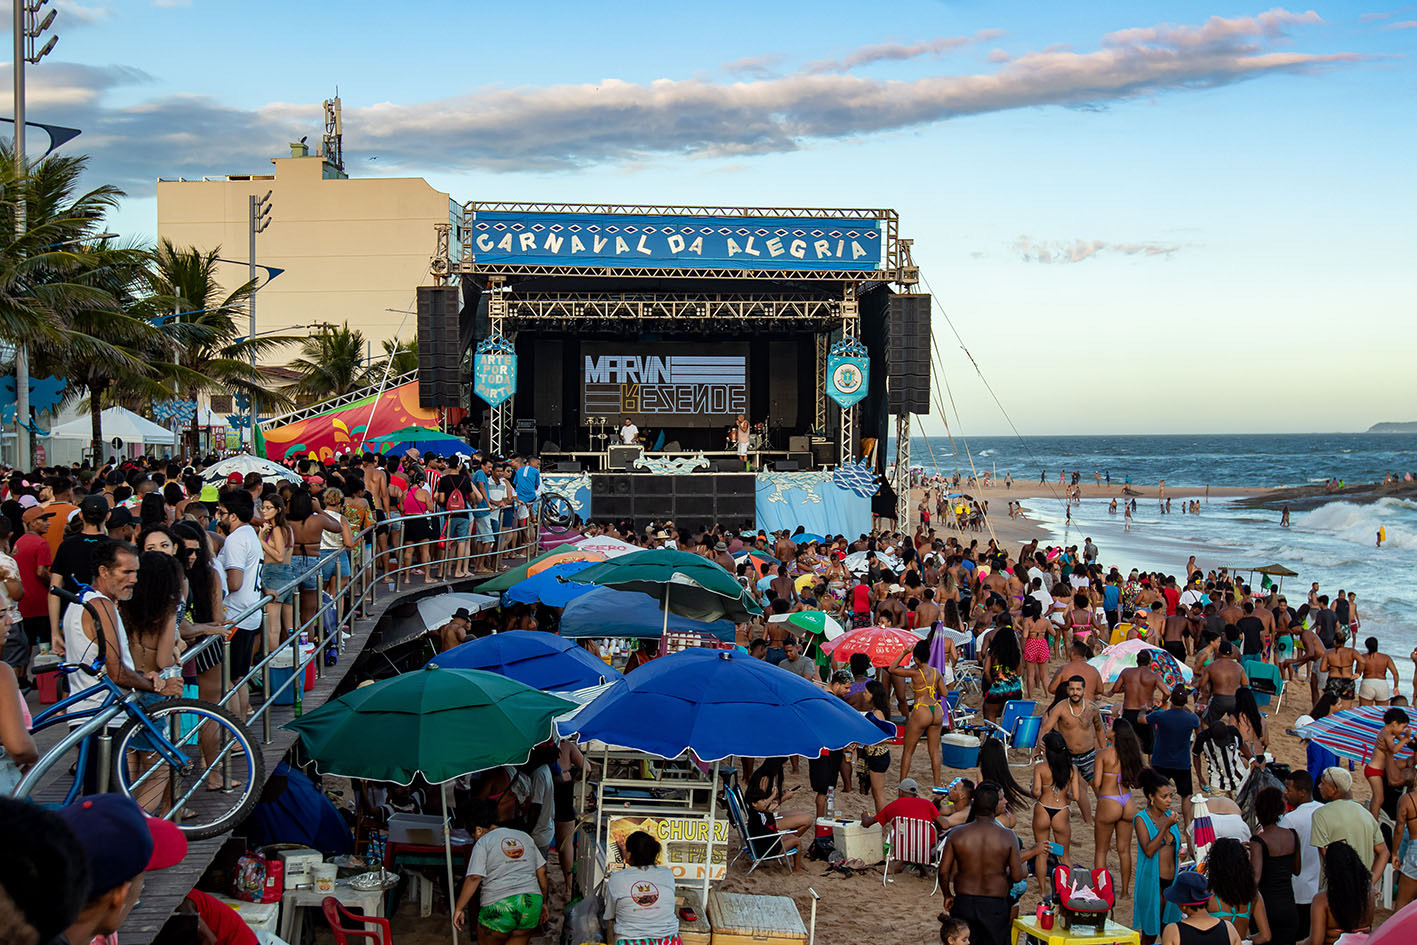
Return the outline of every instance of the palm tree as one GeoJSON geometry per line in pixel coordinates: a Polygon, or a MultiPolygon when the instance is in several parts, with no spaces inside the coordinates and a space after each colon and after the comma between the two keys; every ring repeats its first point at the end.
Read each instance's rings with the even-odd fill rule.
{"type": "Polygon", "coordinates": [[[301,341],[300,356],[290,363],[291,368],[302,374],[293,389],[298,394],[317,401],[348,393],[369,384],[370,371],[364,364],[365,341],[362,332],[350,328],[347,322],[341,326],[323,326],[314,334],[301,341]]]}
{"type": "Polygon", "coordinates": [[[390,377],[395,377],[416,370],[418,366],[418,344],[416,336],[406,340],[386,339],[381,343],[384,355],[378,364],[371,366],[371,371],[377,370],[382,375],[386,366],[390,377]]]}
{"type": "MultiPolygon", "coordinates": [[[[0,341],[13,347],[24,345],[40,350],[63,350],[80,359],[124,361],[123,355],[112,344],[91,333],[74,330],[74,320],[81,311],[112,310],[117,303],[105,289],[88,278],[89,273],[114,261],[83,245],[91,241],[123,192],[107,184],[80,194],[79,181],[88,160],[81,156],[52,156],[26,165],[23,173],[16,174],[11,146],[0,144],[0,341]],[[24,234],[19,233],[18,212],[23,200],[26,223],[24,234]]],[[[29,417],[20,420],[28,426],[29,417]]]]}
{"type": "Polygon", "coordinates": [[[268,389],[252,360],[294,340],[285,336],[248,337],[244,334],[248,300],[256,289],[255,282],[246,282],[227,292],[216,275],[220,247],[205,251],[194,247],[180,248],[164,237],[152,254],[151,285],[152,295],[170,307],[160,317],[160,328],[174,349],[178,388],[194,400],[203,391],[243,392],[250,398],[252,410],[265,410],[282,403],[282,396],[268,389]]]}

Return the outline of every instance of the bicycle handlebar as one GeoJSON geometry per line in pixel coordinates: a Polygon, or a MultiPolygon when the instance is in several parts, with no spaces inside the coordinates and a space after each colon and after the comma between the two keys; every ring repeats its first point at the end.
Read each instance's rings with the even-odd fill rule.
{"type": "MultiPolygon", "coordinates": [[[[99,614],[92,606],[78,594],[73,593],[65,588],[51,586],[49,590],[51,594],[71,605],[82,607],[93,619],[95,626],[95,641],[97,645],[97,653],[93,662],[84,668],[92,675],[97,675],[106,661],[106,640],[99,614]]],[[[81,584],[81,592],[91,589],[81,584]]]]}

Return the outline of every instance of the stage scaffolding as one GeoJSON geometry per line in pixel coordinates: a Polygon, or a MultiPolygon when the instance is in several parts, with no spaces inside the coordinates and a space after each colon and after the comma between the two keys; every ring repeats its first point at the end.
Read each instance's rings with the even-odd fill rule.
{"type": "MultiPolygon", "coordinates": [[[[448,232],[440,230],[432,268],[435,274],[477,284],[486,291],[490,333],[514,340],[519,328],[575,332],[622,330],[627,333],[663,331],[670,323],[699,322],[703,333],[736,337],[794,329],[813,333],[815,390],[813,417],[815,429],[828,432],[834,406],[826,395],[828,350],[834,340],[861,338],[860,295],[885,282],[906,291],[920,281],[911,253],[911,241],[900,238],[897,212],[878,208],[791,208],[474,201],[464,204],[459,258],[450,258],[448,232]],[[697,217],[753,217],[822,220],[879,220],[882,239],[881,266],[876,269],[785,269],[631,265],[631,260],[595,265],[541,265],[478,261],[475,242],[467,237],[480,212],[697,217]],[[688,282],[724,286],[725,291],[691,291],[688,282]],[[585,280],[603,280],[617,291],[588,287],[585,280]],[[568,279],[577,282],[577,289],[562,288],[568,279]]],[[[838,462],[855,462],[859,457],[860,407],[841,410],[836,426],[838,462]]],[[[489,445],[495,454],[511,446],[513,400],[490,410],[489,445]]],[[[908,416],[898,416],[895,430],[906,432],[903,449],[908,451],[908,416]]],[[[896,466],[908,472],[908,453],[897,451],[896,466]]],[[[909,510],[909,485],[901,491],[900,508],[909,510]]]]}

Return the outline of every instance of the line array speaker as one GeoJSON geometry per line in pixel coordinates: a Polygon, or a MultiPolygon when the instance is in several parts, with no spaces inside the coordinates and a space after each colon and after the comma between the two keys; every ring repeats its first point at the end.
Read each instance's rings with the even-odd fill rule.
{"type": "Polygon", "coordinates": [[[756,483],[753,475],[696,475],[651,477],[612,472],[591,474],[591,519],[598,521],[632,521],[636,528],[642,528],[650,522],[674,521],[677,527],[705,528],[719,522],[734,528],[752,527],[756,517],[756,483]]]}
{"type": "Polygon", "coordinates": [[[896,415],[905,413],[924,414],[930,413],[931,297],[926,294],[898,294],[889,299],[887,335],[887,412],[896,415]]]}
{"type": "Polygon", "coordinates": [[[455,285],[443,286],[418,286],[416,294],[419,402],[421,407],[446,407],[461,406],[461,350],[459,326],[459,288],[455,285]]]}

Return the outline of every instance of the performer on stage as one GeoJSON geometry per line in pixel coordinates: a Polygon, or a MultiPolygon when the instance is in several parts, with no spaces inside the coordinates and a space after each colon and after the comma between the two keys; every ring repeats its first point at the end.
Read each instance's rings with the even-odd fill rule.
{"type": "Polygon", "coordinates": [[[620,429],[619,433],[622,443],[626,445],[632,445],[636,443],[639,432],[637,427],[628,416],[626,416],[620,429]]]}
{"type": "Polygon", "coordinates": [[[747,462],[750,439],[750,431],[749,424],[744,414],[739,413],[732,434],[735,442],[739,459],[747,462]]]}

